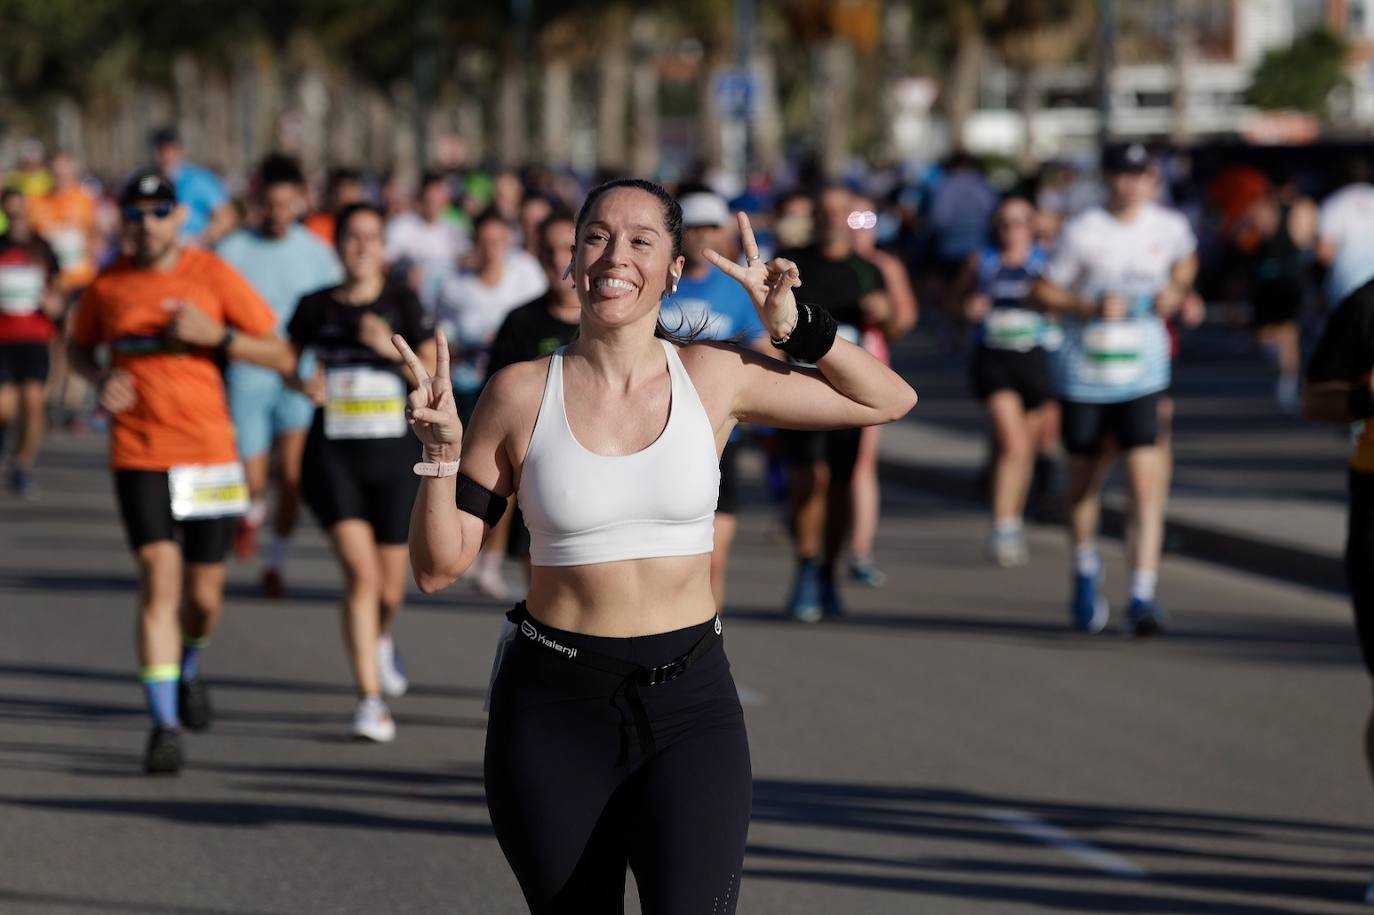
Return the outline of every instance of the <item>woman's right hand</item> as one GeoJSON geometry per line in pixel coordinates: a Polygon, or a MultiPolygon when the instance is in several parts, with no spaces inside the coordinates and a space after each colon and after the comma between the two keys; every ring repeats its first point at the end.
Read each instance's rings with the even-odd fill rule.
{"type": "Polygon", "coordinates": [[[436,345],[436,372],[430,377],[423,364],[405,341],[399,334],[393,335],[392,342],[417,381],[417,388],[408,395],[406,415],[411,428],[424,447],[426,459],[436,462],[451,462],[459,459],[463,431],[453,394],[448,343],[442,329],[436,329],[434,338],[436,345]]]}

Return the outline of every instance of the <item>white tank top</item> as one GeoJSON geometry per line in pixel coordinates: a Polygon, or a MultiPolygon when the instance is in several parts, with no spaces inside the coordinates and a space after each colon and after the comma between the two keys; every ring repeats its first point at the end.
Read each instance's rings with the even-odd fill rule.
{"type": "Polygon", "coordinates": [[[714,515],[719,491],[719,466],[713,427],[674,345],[662,339],[672,385],[669,418],[659,438],[643,450],[623,456],[603,456],[585,449],[573,436],[565,411],[562,348],[551,355],[543,397],[523,467],[517,498],[531,537],[531,563],[541,566],[570,566],[655,557],[694,555],[712,552],[714,515]]]}

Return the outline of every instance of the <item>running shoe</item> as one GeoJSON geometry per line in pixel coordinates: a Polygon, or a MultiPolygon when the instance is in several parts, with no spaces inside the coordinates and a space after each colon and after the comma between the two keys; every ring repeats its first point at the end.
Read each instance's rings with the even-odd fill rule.
{"type": "Polygon", "coordinates": [[[1163,610],[1156,605],[1154,601],[1132,599],[1127,609],[1127,621],[1131,632],[1138,637],[1145,637],[1163,634],[1165,617],[1163,610]]]}
{"type": "Polygon", "coordinates": [[[257,554],[257,541],[260,525],[249,522],[246,518],[241,518],[238,523],[235,534],[233,548],[235,556],[241,561],[249,561],[257,554]]]}
{"type": "Polygon", "coordinates": [[[848,569],[848,576],[849,580],[875,589],[883,587],[886,581],[886,574],[876,567],[870,558],[855,558],[850,561],[848,569]]]}
{"type": "Polygon", "coordinates": [[[36,497],[37,492],[36,486],[33,480],[31,470],[16,467],[11,470],[10,481],[10,491],[16,498],[29,499],[36,497]]]}
{"type": "Polygon", "coordinates": [[[201,678],[198,677],[180,681],[178,691],[178,715],[183,725],[188,729],[194,731],[203,731],[209,728],[213,715],[207,687],[201,678]]]}
{"type": "Polygon", "coordinates": [[[508,586],[505,580],[499,563],[483,563],[473,581],[474,587],[485,596],[500,601],[506,600],[509,592],[508,586]]]}
{"type": "Polygon", "coordinates": [[[786,611],[791,618],[799,622],[812,623],[819,621],[824,613],[821,601],[821,585],[819,569],[813,562],[808,561],[800,563],[796,576],[792,593],[789,599],[786,611]]]}
{"type": "Polygon", "coordinates": [[[378,743],[388,743],[394,740],[396,730],[394,721],[385,703],[377,696],[361,698],[356,708],[353,719],[352,732],[355,739],[372,741],[378,743]]]}
{"type": "Polygon", "coordinates": [[[383,693],[390,697],[398,697],[404,695],[408,690],[409,683],[404,663],[395,648],[394,642],[390,634],[379,637],[378,643],[379,665],[379,677],[383,693]]]}
{"type": "Polygon", "coordinates": [[[839,617],[844,615],[845,611],[833,575],[822,573],[820,577],[820,599],[823,615],[827,617],[839,617]]]}
{"type": "Polygon", "coordinates": [[[1108,602],[1100,593],[1100,576],[1092,575],[1076,574],[1071,612],[1072,625],[1078,631],[1095,634],[1102,632],[1107,623],[1110,610],[1108,602]]]}
{"type": "Polygon", "coordinates": [[[987,548],[987,554],[990,561],[1001,568],[1007,568],[1026,565],[1029,560],[1029,552],[1023,531],[1006,532],[994,531],[990,537],[987,548]]]}
{"type": "Polygon", "coordinates": [[[279,569],[267,568],[262,573],[260,582],[263,595],[269,599],[278,600],[286,598],[286,588],[283,576],[279,569]]]}
{"type": "Polygon", "coordinates": [[[157,727],[151,733],[144,753],[143,766],[146,774],[176,774],[182,768],[184,761],[180,732],[175,728],[157,727]]]}

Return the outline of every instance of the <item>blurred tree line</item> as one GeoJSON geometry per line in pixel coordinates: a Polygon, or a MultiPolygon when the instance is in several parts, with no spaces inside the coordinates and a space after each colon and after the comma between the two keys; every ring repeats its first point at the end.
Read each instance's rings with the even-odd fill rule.
{"type": "MultiPolygon", "coordinates": [[[[666,168],[713,168],[727,161],[729,142],[747,142],[753,163],[771,169],[787,153],[810,153],[833,175],[857,152],[877,161],[893,158],[891,85],[906,76],[935,79],[954,146],[977,102],[980,73],[994,57],[1017,74],[1019,108],[1029,124],[1039,105],[1038,75],[1047,67],[1093,57],[1097,0],[677,0],[670,2],[503,0],[461,3],[409,0],[0,0],[0,147],[32,134],[79,153],[98,171],[114,175],[145,157],[148,129],[177,124],[194,158],[236,173],[269,148],[291,148],[313,172],[334,164],[358,164],[412,174],[422,163],[536,163],[654,174],[666,168]],[[723,105],[718,78],[739,69],[752,75],[748,127],[723,105]]],[[[1189,0],[1131,0],[1169,5],[1189,0]]]]}

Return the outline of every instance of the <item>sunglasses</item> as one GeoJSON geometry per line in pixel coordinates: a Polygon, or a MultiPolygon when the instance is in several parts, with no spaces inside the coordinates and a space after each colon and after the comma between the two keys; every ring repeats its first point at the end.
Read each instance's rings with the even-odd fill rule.
{"type": "Polygon", "coordinates": [[[877,226],[878,219],[877,214],[871,210],[865,210],[861,211],[854,211],[848,214],[847,221],[848,226],[854,230],[860,230],[871,229],[877,226]]]}
{"type": "Polygon", "coordinates": [[[175,204],[164,202],[147,209],[139,206],[128,206],[123,209],[123,218],[129,223],[140,223],[148,216],[152,216],[158,219],[164,219],[170,216],[175,210],[175,204]]]}
{"type": "Polygon", "coordinates": [[[1029,225],[1031,220],[1025,219],[1000,219],[996,221],[997,228],[1005,228],[1029,225]]]}

